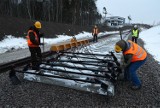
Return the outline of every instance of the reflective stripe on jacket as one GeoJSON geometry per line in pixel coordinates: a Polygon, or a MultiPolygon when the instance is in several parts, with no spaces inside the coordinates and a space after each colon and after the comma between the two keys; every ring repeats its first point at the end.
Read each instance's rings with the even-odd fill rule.
{"type": "Polygon", "coordinates": [[[133,56],[131,62],[136,62],[137,61],[144,60],[147,56],[147,54],[145,50],[137,44],[129,40],[128,42],[131,44],[129,49],[122,54],[126,55],[129,54],[133,54],[133,56]]]}
{"type": "Polygon", "coordinates": [[[29,30],[27,36],[26,35],[28,46],[31,47],[39,47],[39,45],[33,44],[30,39],[29,34],[31,32],[33,32],[35,37],[35,39],[37,42],[38,44],[39,42],[39,40],[37,35],[36,32],[32,31],[34,30],[29,30]]]}
{"type": "Polygon", "coordinates": [[[133,29],[132,32],[132,36],[137,37],[138,37],[138,29],[136,30],[133,29]]]}
{"type": "Polygon", "coordinates": [[[93,34],[98,34],[98,28],[94,28],[93,30],[93,34]]]}

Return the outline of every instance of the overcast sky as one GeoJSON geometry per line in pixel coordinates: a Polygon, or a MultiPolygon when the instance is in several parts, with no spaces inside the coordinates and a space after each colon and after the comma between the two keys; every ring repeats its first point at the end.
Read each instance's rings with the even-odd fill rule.
{"type": "MultiPolygon", "coordinates": [[[[103,7],[106,7],[107,11],[109,14],[107,16],[110,14],[114,16],[120,16],[126,18],[126,22],[128,22],[127,16],[129,16],[130,15],[132,19],[132,23],[144,23],[149,24],[160,23],[160,0],[97,0],[97,6],[100,13],[104,12],[103,11],[103,7]]],[[[104,17],[104,14],[103,15],[104,17]]]]}

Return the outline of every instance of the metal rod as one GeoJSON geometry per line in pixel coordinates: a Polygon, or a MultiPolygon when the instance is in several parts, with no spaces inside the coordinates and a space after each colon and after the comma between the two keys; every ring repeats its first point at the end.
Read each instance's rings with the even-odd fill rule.
{"type": "MultiPolygon", "coordinates": [[[[82,61],[72,60],[58,60],[58,62],[67,62],[80,63],[103,63],[99,61],[93,61],[95,60],[91,61],[84,61],[80,60],[82,61]]],[[[106,60],[109,61],[105,63],[107,63],[112,60],[106,60]]]]}
{"type": "MultiPolygon", "coordinates": [[[[80,75],[91,76],[95,77],[106,78],[106,76],[98,75],[94,74],[82,73],[70,71],[60,69],[50,68],[41,67],[40,69],[48,70],[52,71],[56,71],[64,73],[76,74],[80,75]]],[[[112,76],[107,75],[110,77],[112,76]]]]}
{"type": "Polygon", "coordinates": [[[85,80],[73,78],[61,77],[62,76],[49,75],[37,73],[35,73],[24,71],[15,70],[15,72],[21,73],[25,73],[30,74],[42,76],[56,78],[65,79],[72,80],[85,82],[89,83],[93,83],[97,84],[99,82],[85,80]]]}
{"type": "MultiPolygon", "coordinates": [[[[101,59],[97,58],[86,57],[74,55],[67,55],[65,56],[69,57],[76,58],[74,57],[79,58],[92,59],[96,60],[105,61],[105,59],[101,59]]],[[[113,61],[115,60],[111,60],[109,61],[113,61]]]]}
{"type": "MultiPolygon", "coordinates": [[[[78,64],[88,65],[95,66],[106,67],[107,64],[100,65],[96,64],[92,64],[95,63],[93,62],[98,63],[94,61],[80,61],[66,60],[59,60],[56,62],[66,62],[78,64]]],[[[53,63],[54,63],[54,62],[53,61],[53,63]]],[[[100,63],[100,62],[99,61],[99,63],[100,63]]],[[[107,63],[107,62],[106,61],[106,63],[107,63]]]]}
{"type": "Polygon", "coordinates": [[[51,68],[47,68],[41,67],[41,69],[49,70],[52,71],[56,71],[64,73],[76,74],[81,75],[91,76],[95,77],[106,78],[112,82],[116,81],[115,80],[113,77],[107,74],[105,74],[105,76],[93,74],[81,73],[69,71],[58,69],[51,68]]]}
{"type": "Polygon", "coordinates": [[[71,52],[60,52],[63,53],[74,54],[87,55],[91,55],[104,56],[113,56],[109,54],[103,55],[105,54],[95,54],[91,53],[93,54],[89,53],[83,53],[77,52],[79,53],[73,52],[75,53],[71,52]]]}
{"type": "Polygon", "coordinates": [[[120,66],[120,64],[117,59],[113,52],[110,52],[117,66],[120,66]]]}
{"type": "MultiPolygon", "coordinates": [[[[43,64],[53,66],[65,67],[74,69],[87,70],[94,71],[95,72],[99,72],[99,70],[89,68],[79,67],[71,66],[64,64],[57,64],[59,63],[56,64],[52,63],[54,64],[48,63],[41,63],[43,64]]],[[[107,71],[101,70],[101,72],[109,73],[111,71],[107,71]]]]}
{"type": "MultiPolygon", "coordinates": [[[[80,63],[89,63],[87,62],[92,63],[107,63],[111,61],[114,62],[114,60],[111,60],[107,59],[102,61],[98,61],[94,60],[93,61],[89,60],[90,61],[86,61],[82,60],[84,61],[80,60],[82,61],[70,60],[62,60],[58,59],[60,60],[57,59],[55,60],[54,56],[53,58],[49,58],[48,61],[52,62],[52,60],[58,61],[56,62],[60,61],[58,62],[67,62],[80,63]]],[[[55,61],[53,61],[53,62],[54,62],[55,61]]]]}

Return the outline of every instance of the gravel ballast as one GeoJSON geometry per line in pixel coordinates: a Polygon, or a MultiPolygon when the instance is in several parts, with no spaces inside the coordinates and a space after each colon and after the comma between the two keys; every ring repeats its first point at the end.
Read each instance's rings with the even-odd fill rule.
{"type": "Polygon", "coordinates": [[[41,108],[39,107],[48,108],[52,107],[55,108],[64,108],[62,107],[69,108],[75,108],[79,107],[84,108],[95,108],[118,107],[122,107],[126,108],[131,107],[138,107],[145,108],[143,107],[151,108],[156,107],[154,108],[160,107],[160,72],[160,68],[158,62],[154,60],[152,56],[148,53],[148,58],[145,64],[137,71],[142,81],[142,87],[140,90],[134,91],[129,88],[129,84],[130,83],[121,81],[117,82],[115,96],[112,97],[89,93],[62,87],[58,86],[50,85],[39,83],[31,82],[24,80],[23,79],[23,75],[21,74],[16,75],[19,77],[21,81],[21,85],[12,85],[10,81],[8,76],[8,72],[0,74],[0,107],[12,108],[13,107],[22,107],[26,108],[33,107],[41,108]]]}

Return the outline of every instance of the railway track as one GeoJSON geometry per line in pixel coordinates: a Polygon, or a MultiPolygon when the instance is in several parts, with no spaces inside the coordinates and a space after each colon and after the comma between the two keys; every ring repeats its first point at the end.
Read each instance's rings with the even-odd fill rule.
{"type": "MultiPolygon", "coordinates": [[[[120,64],[117,59],[113,52],[111,52],[103,54],[94,53],[94,52],[90,50],[90,48],[92,49],[92,44],[86,43],[85,44],[85,40],[80,40],[75,42],[75,44],[71,43],[63,43],[63,45],[59,44],[55,44],[54,48],[53,48],[52,52],[45,52],[43,55],[44,59],[40,65],[38,70],[34,70],[30,65],[26,65],[30,62],[28,57],[17,61],[18,62],[14,62],[8,63],[1,68],[2,72],[10,69],[9,76],[13,85],[21,84],[19,83],[21,82],[17,76],[16,73],[22,73],[24,77],[25,80],[50,84],[71,88],[79,90],[86,91],[99,94],[104,95],[114,96],[114,86],[122,70],[119,68],[120,64]],[[67,47],[71,45],[73,44],[70,49],[64,49],[67,47]],[[15,68],[20,66],[22,66],[21,65],[25,65],[22,68],[15,68]],[[61,47],[64,46],[63,48],[61,47]]],[[[106,44],[108,46],[106,43],[113,45],[113,44],[110,39],[105,40],[102,38],[100,43],[95,43],[95,46],[98,46],[98,48],[106,49],[106,51],[110,51],[107,47],[105,48],[106,44]]],[[[117,35],[114,36],[110,38],[113,38],[117,35]]],[[[93,40],[89,40],[90,42],[93,40]]],[[[93,48],[93,49],[98,50],[94,48],[93,48]]]]}
{"type": "MultiPolygon", "coordinates": [[[[9,70],[11,70],[11,68],[12,68],[20,66],[25,65],[25,64],[30,62],[30,57],[26,57],[18,60],[16,60],[6,63],[4,63],[0,64],[0,73],[3,73],[9,70]]],[[[42,56],[43,58],[48,57],[52,55],[56,54],[56,52],[52,52],[48,51],[43,53],[42,52],[42,56]]],[[[108,35],[101,37],[98,38],[101,39],[102,39],[108,36],[116,35],[119,33],[115,33],[115,34],[108,35]]],[[[127,32],[125,32],[125,36],[126,36],[131,32],[129,31],[127,32]]],[[[90,40],[88,41],[92,43],[92,39],[88,39],[90,40]]]]}
{"type": "MultiPolygon", "coordinates": [[[[3,64],[0,65],[0,73],[6,72],[7,71],[12,69],[10,68],[18,67],[24,65],[25,65],[25,64],[30,62],[30,57],[25,57],[27,58],[21,58],[23,59],[16,60],[3,64]]],[[[47,57],[53,54],[54,53],[52,53],[49,51],[47,52],[42,53],[43,58],[47,57]]]]}

